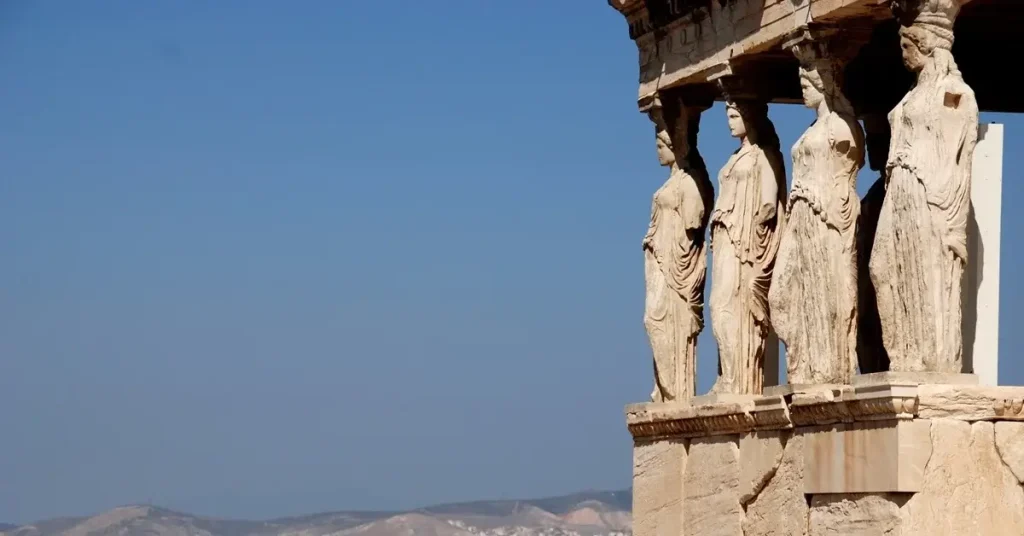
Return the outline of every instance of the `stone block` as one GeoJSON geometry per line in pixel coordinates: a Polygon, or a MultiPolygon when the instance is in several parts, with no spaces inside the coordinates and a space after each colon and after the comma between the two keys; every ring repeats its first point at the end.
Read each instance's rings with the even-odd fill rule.
{"type": "Polygon", "coordinates": [[[685,402],[677,403],[655,403],[633,404],[626,407],[627,426],[635,439],[649,439],[669,437],[697,437],[715,435],[734,435],[752,430],[756,426],[751,412],[755,407],[754,399],[745,396],[741,401],[723,402],[694,405],[685,402]]]}
{"type": "Polygon", "coordinates": [[[686,440],[674,440],[670,439],[636,444],[634,448],[633,477],[633,532],[635,536],[678,536],[683,534],[683,514],[682,510],[683,476],[687,463],[686,440]]]}
{"type": "Polygon", "coordinates": [[[764,389],[764,395],[769,396],[790,396],[797,393],[818,393],[826,391],[832,391],[837,396],[847,387],[839,384],[792,384],[788,383],[786,384],[767,386],[764,389]]]}
{"type": "Polygon", "coordinates": [[[739,499],[742,504],[746,504],[757,496],[775,473],[781,462],[787,432],[777,431],[758,431],[741,435],[739,440],[740,458],[740,466],[739,499]]]}
{"type": "Polygon", "coordinates": [[[750,413],[754,422],[755,428],[759,430],[769,430],[788,429],[792,427],[788,406],[783,397],[779,396],[763,396],[754,400],[754,406],[750,413]]]}
{"type": "Polygon", "coordinates": [[[855,393],[850,404],[850,410],[855,420],[864,421],[906,419],[913,419],[917,412],[917,385],[907,384],[884,383],[875,385],[863,385],[855,387],[855,393]]]}
{"type": "Polygon", "coordinates": [[[922,418],[951,418],[970,421],[1000,419],[1014,416],[1006,414],[1007,408],[1020,406],[1006,403],[1016,400],[1024,399],[1024,387],[1002,387],[947,385],[919,385],[918,390],[918,415],[922,418]]]}
{"type": "Polygon", "coordinates": [[[757,395],[733,394],[725,393],[712,393],[693,397],[685,401],[693,406],[702,406],[714,404],[729,403],[740,403],[740,404],[752,402],[759,396],[757,395]]]}
{"type": "Polygon", "coordinates": [[[698,463],[688,463],[683,477],[683,517],[686,531],[675,533],[708,536],[743,536],[742,526],[744,515],[740,502],[740,451],[737,436],[719,436],[715,437],[692,439],[689,450],[689,456],[698,463]]]}
{"type": "Polygon", "coordinates": [[[806,434],[804,492],[810,494],[915,492],[922,488],[924,469],[931,453],[930,422],[917,420],[865,422],[839,425],[813,433],[806,434]]]}
{"type": "Polygon", "coordinates": [[[743,521],[743,535],[748,536],[806,536],[808,525],[808,505],[803,492],[805,436],[798,432],[786,439],[780,464],[760,493],[746,504],[746,515],[743,521]]]}
{"type": "Polygon", "coordinates": [[[996,447],[994,425],[990,422],[970,423],[952,419],[936,419],[931,422],[932,456],[926,467],[922,490],[911,497],[901,510],[904,535],[992,536],[1019,536],[1024,533],[1024,492],[1015,476],[1001,459],[996,447]]]}
{"type": "Polygon", "coordinates": [[[861,386],[883,385],[887,384],[908,385],[935,384],[962,385],[979,385],[979,377],[974,374],[967,374],[932,372],[909,372],[887,371],[853,376],[852,384],[856,387],[861,386]]]}
{"type": "Polygon", "coordinates": [[[1024,483],[1024,423],[1018,422],[995,422],[994,427],[996,446],[1002,460],[1011,470],[1020,483],[1024,483]]]}
{"type": "Polygon", "coordinates": [[[814,496],[811,501],[809,517],[809,536],[899,536],[906,533],[901,532],[902,518],[900,508],[906,501],[908,496],[904,494],[887,494],[841,495],[823,494],[814,496]]]}

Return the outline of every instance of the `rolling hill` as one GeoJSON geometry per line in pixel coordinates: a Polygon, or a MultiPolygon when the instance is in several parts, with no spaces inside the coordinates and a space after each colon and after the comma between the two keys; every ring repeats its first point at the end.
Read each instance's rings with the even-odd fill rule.
{"type": "Polygon", "coordinates": [[[90,517],[53,519],[22,526],[0,526],[0,536],[604,536],[623,536],[631,534],[630,490],[613,492],[585,492],[564,496],[530,500],[479,501],[438,505],[405,512],[348,511],[323,513],[261,521],[219,519],[197,516],[147,505],[123,506],[90,517]]]}

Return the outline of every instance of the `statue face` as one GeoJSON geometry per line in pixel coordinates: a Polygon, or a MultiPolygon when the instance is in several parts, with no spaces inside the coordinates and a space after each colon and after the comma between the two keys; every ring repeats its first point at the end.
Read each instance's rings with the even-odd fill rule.
{"type": "Polygon", "coordinates": [[[747,130],[746,125],[742,116],[738,110],[732,107],[727,107],[726,111],[729,130],[732,137],[741,138],[745,138],[747,135],[747,130]]]}
{"type": "Polygon", "coordinates": [[[816,77],[816,74],[801,67],[800,72],[800,81],[802,92],[802,97],[806,106],[810,108],[816,108],[822,103],[824,96],[812,81],[812,77],[816,77]]]}
{"type": "Polygon", "coordinates": [[[669,166],[675,163],[675,157],[671,145],[671,141],[667,131],[659,129],[656,136],[657,151],[659,163],[663,166],[669,166]]]}
{"type": "Polygon", "coordinates": [[[901,36],[900,44],[902,52],[903,63],[911,72],[918,72],[925,66],[925,56],[915,42],[905,36],[901,36]]]}

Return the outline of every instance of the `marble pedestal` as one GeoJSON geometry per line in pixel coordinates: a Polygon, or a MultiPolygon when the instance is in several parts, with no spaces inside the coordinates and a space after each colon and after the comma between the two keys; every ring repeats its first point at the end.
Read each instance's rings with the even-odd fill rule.
{"type": "Polygon", "coordinates": [[[921,384],[909,381],[879,382],[783,396],[766,396],[692,404],[640,404],[627,406],[627,423],[634,440],[634,488],[633,531],[636,536],[779,535],[1022,535],[1024,527],[1024,387],[992,387],[958,384],[921,384]]]}

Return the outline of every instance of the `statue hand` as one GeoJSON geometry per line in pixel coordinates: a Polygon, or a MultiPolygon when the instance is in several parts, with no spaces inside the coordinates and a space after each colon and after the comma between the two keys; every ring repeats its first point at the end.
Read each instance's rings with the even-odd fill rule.
{"type": "Polygon", "coordinates": [[[776,207],[774,203],[766,203],[761,205],[755,215],[755,222],[759,225],[764,225],[773,219],[776,215],[776,207]]]}

